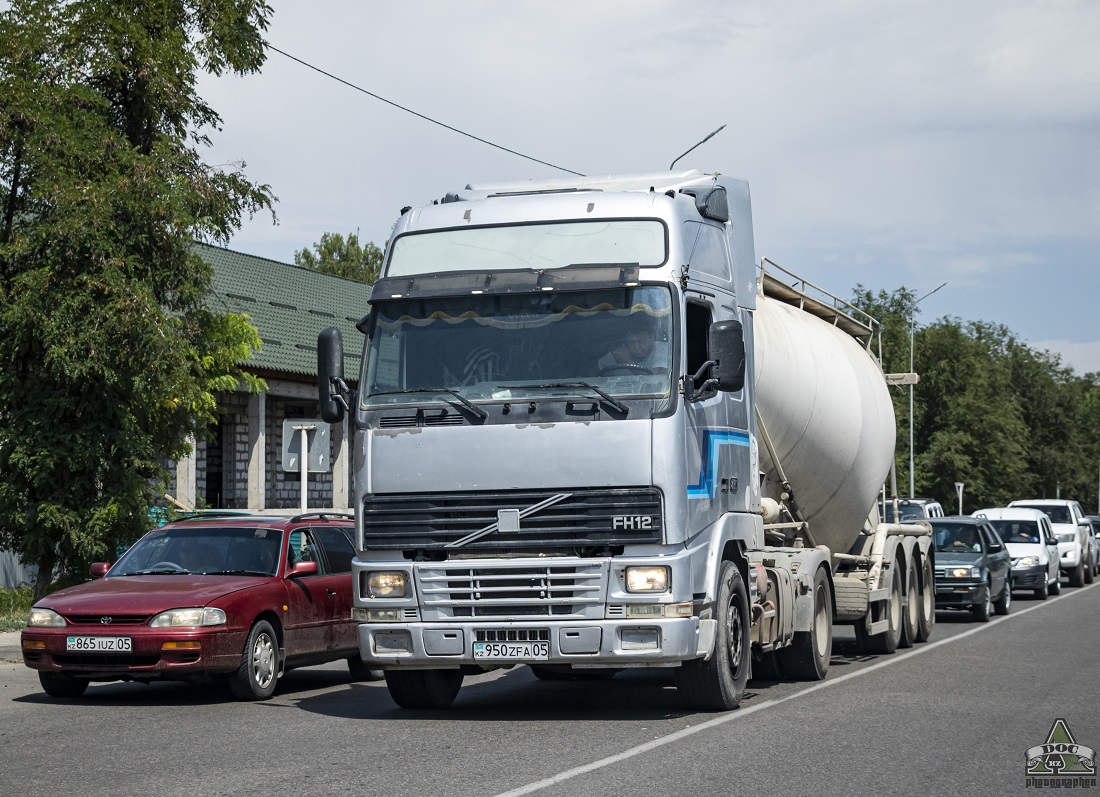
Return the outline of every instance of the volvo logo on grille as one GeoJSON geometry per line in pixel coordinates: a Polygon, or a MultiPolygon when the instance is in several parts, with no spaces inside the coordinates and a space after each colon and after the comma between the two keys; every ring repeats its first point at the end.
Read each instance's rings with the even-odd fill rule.
{"type": "Polygon", "coordinates": [[[497,521],[459,539],[446,544],[445,548],[454,548],[463,546],[469,543],[496,532],[513,533],[520,530],[520,520],[567,499],[571,497],[572,493],[560,493],[523,509],[502,509],[497,511],[497,521]]]}
{"type": "Polygon", "coordinates": [[[110,625],[112,622],[112,617],[108,616],[102,616],[100,619],[100,623],[106,625],[110,625]]]}

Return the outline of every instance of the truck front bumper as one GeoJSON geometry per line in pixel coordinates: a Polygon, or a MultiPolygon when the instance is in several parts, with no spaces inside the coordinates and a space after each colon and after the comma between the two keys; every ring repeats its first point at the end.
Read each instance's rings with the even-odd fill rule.
{"type": "Polygon", "coordinates": [[[689,617],[681,618],[605,620],[595,621],[454,622],[442,623],[369,623],[358,626],[360,654],[365,663],[383,667],[420,668],[447,668],[469,665],[491,667],[512,664],[560,664],[620,667],[673,664],[708,654],[713,641],[715,628],[714,621],[689,617]],[[547,658],[491,658],[475,656],[475,643],[486,638],[486,631],[493,639],[510,638],[546,640],[547,658]]]}

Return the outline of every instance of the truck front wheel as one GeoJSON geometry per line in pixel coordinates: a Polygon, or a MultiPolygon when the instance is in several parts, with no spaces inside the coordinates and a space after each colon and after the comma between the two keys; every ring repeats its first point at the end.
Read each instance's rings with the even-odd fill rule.
{"type": "Polygon", "coordinates": [[[695,709],[716,711],[731,710],[738,707],[748,679],[750,657],[750,621],[747,589],[739,571],[733,561],[723,561],[720,573],[716,605],[718,624],[714,651],[708,659],[697,659],[684,662],[675,672],[676,685],[686,705],[695,709]]]}
{"type": "Polygon", "coordinates": [[[437,670],[386,670],[384,674],[387,686],[392,699],[401,707],[412,709],[434,708],[438,709],[450,707],[457,695],[463,680],[463,673],[458,669],[441,669],[437,670]]]}

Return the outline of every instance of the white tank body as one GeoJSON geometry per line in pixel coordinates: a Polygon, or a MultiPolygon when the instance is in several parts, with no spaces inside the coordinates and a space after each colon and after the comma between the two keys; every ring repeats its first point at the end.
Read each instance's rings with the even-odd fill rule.
{"type": "MultiPolygon", "coordinates": [[[[756,394],[758,411],[815,542],[829,547],[832,552],[848,552],[857,540],[889,472],[895,444],[896,428],[892,403],[880,367],[859,342],[824,320],[774,298],[759,295],[755,321],[756,394]]],[[[766,476],[762,494],[779,499],[778,474],[766,446],[761,446],[761,464],[766,476]]]]}

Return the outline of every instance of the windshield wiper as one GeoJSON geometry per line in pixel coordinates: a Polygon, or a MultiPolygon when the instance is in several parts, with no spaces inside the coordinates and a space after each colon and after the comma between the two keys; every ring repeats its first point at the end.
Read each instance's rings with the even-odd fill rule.
{"type": "Polygon", "coordinates": [[[217,576],[224,575],[265,576],[263,577],[270,577],[271,573],[263,571],[244,569],[231,569],[229,570],[215,570],[203,571],[200,575],[213,575],[217,576]]]}
{"type": "Polygon", "coordinates": [[[157,569],[152,568],[138,571],[132,571],[121,575],[153,575],[176,574],[191,574],[191,571],[183,568],[163,568],[157,569]]]}
{"type": "Polygon", "coordinates": [[[369,394],[372,396],[395,395],[430,393],[445,393],[451,395],[460,403],[471,411],[479,418],[484,419],[488,417],[488,413],[483,409],[467,399],[458,392],[452,389],[446,388],[416,388],[393,391],[387,391],[369,394]]]}
{"type": "Polygon", "coordinates": [[[603,390],[587,382],[581,381],[574,382],[565,382],[517,386],[522,388],[543,389],[581,388],[590,390],[595,393],[601,398],[624,415],[629,414],[629,407],[603,390]]]}

